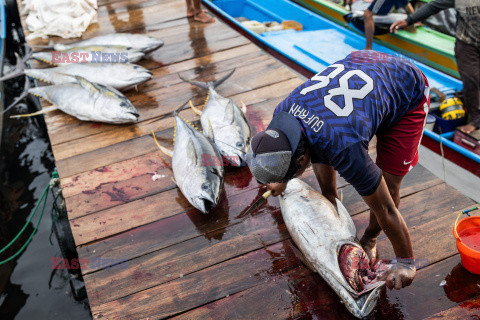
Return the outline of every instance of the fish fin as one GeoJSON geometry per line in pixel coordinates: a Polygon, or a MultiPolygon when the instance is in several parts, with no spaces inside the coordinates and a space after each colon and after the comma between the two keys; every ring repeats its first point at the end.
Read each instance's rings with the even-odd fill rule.
{"type": "Polygon", "coordinates": [[[214,136],[213,127],[211,123],[210,119],[208,119],[208,127],[207,134],[206,136],[213,141],[214,141],[214,136]]]}
{"type": "Polygon", "coordinates": [[[157,146],[160,150],[163,153],[168,156],[173,157],[173,151],[164,147],[159,144],[153,131],[152,130],[152,135],[157,146]]]}
{"type": "Polygon", "coordinates": [[[198,158],[196,152],[195,147],[192,140],[190,139],[187,145],[187,149],[188,159],[191,159],[193,163],[194,164],[198,164],[198,158]]]}
{"type": "Polygon", "coordinates": [[[90,92],[93,93],[103,93],[112,96],[118,96],[127,99],[120,91],[110,86],[100,84],[92,82],[85,78],[78,75],[71,75],[63,73],[59,73],[57,74],[61,74],[65,76],[69,76],[75,78],[78,83],[84,88],[90,92]]]}
{"type": "Polygon", "coordinates": [[[187,79],[183,77],[179,74],[178,73],[179,78],[183,81],[196,86],[201,87],[199,88],[209,89],[210,85],[208,83],[192,80],[187,79]]]}
{"type": "Polygon", "coordinates": [[[172,176],[171,178],[172,182],[176,185],[178,186],[177,182],[176,181],[172,176]]]}
{"type": "Polygon", "coordinates": [[[10,118],[21,118],[30,117],[38,115],[43,114],[59,109],[57,106],[51,106],[49,107],[43,108],[42,110],[32,113],[28,114],[24,114],[14,115],[10,116],[10,118]]]}
{"type": "Polygon", "coordinates": [[[101,91],[101,88],[100,88],[95,84],[91,82],[85,78],[81,76],[77,75],[72,75],[64,73],[57,72],[57,74],[70,77],[74,79],[85,89],[92,93],[96,93],[101,91]]]}
{"type": "Polygon", "coordinates": [[[337,212],[340,220],[342,224],[346,223],[350,233],[354,235],[356,235],[356,229],[352,219],[350,215],[347,210],[339,199],[336,199],[337,208],[337,212]]]}
{"type": "Polygon", "coordinates": [[[222,84],[225,81],[235,72],[236,68],[233,69],[233,70],[220,79],[213,81],[213,87],[215,88],[222,84]]]}
{"type": "Polygon", "coordinates": [[[226,106],[225,109],[224,119],[226,123],[232,124],[234,121],[234,105],[232,100],[230,100],[226,106]]]}
{"type": "Polygon", "coordinates": [[[193,103],[192,103],[190,99],[189,102],[190,106],[194,112],[198,115],[201,115],[202,114],[202,110],[201,112],[198,108],[194,107],[193,103]]]}
{"type": "Polygon", "coordinates": [[[309,262],[301,251],[297,248],[296,244],[292,241],[290,241],[291,243],[291,247],[293,252],[294,250],[294,253],[305,266],[311,271],[315,273],[317,273],[317,272],[310,262],[309,262]]]}
{"type": "Polygon", "coordinates": [[[243,101],[241,101],[242,107],[241,106],[241,110],[245,115],[247,111],[247,107],[243,101]]]}

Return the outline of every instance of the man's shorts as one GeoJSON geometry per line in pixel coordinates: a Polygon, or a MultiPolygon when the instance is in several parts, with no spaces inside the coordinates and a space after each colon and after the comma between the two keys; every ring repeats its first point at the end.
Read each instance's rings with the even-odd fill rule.
{"type": "Polygon", "coordinates": [[[418,162],[418,148],[421,142],[426,121],[430,105],[430,98],[428,82],[425,77],[425,85],[424,96],[419,105],[405,114],[398,123],[381,134],[377,134],[377,157],[376,162],[379,168],[388,173],[399,176],[405,176],[418,162]]]}
{"type": "Polygon", "coordinates": [[[374,0],[368,8],[374,15],[388,15],[394,5],[397,9],[400,8],[407,6],[409,2],[408,0],[374,0]]]}

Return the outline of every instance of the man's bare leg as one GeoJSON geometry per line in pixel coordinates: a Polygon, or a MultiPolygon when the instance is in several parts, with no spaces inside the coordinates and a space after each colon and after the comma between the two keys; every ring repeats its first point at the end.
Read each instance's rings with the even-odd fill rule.
{"type": "MultiPolygon", "coordinates": [[[[369,224],[366,229],[365,232],[360,241],[361,244],[371,261],[376,261],[378,258],[378,253],[376,249],[377,239],[378,236],[382,230],[380,226],[377,221],[375,214],[372,212],[370,212],[370,217],[369,224]]],[[[383,176],[385,180],[389,190],[390,195],[391,195],[396,207],[398,209],[400,202],[400,186],[404,176],[398,176],[383,172],[383,176]]]]}
{"type": "Polygon", "coordinates": [[[364,13],[364,25],[365,31],[366,43],[365,50],[372,50],[374,32],[375,24],[374,26],[373,14],[370,10],[366,9],[364,13]]]}
{"type": "MultiPolygon", "coordinates": [[[[405,9],[407,14],[410,15],[415,11],[410,3],[408,5],[403,8],[405,9]]],[[[417,32],[416,28],[413,24],[409,26],[404,29],[408,31],[408,32],[415,33],[417,32]]]]}
{"type": "Polygon", "coordinates": [[[193,17],[195,13],[194,5],[193,4],[193,0],[186,0],[187,10],[187,17],[193,17]]]}

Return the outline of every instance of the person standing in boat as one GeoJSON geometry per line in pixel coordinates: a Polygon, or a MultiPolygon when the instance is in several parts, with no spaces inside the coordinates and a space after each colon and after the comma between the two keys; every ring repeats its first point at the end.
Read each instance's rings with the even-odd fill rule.
{"type": "Polygon", "coordinates": [[[418,150],[430,105],[428,81],[415,65],[404,59],[373,51],[356,51],[330,66],[295,89],[276,108],[272,119],[266,130],[253,135],[247,154],[247,163],[253,175],[259,183],[266,184],[274,196],[278,196],[285,190],[288,180],[301,175],[311,162],[323,195],[335,205],[338,197],[336,185],[336,171],[355,188],[370,208],[370,222],[360,242],[373,263],[378,257],[376,249],[377,238],[382,229],[391,242],[397,257],[396,268],[392,268],[386,279],[387,287],[398,289],[410,285],[414,278],[416,271],[409,231],[398,209],[400,201],[400,186],[404,176],[418,163],[418,150]],[[377,138],[377,153],[376,164],[368,155],[368,144],[375,134],[377,138]]]}
{"type": "MultiPolygon", "coordinates": [[[[388,15],[394,5],[397,9],[402,7],[406,10],[407,14],[411,14],[415,11],[412,6],[409,2],[409,0],[374,0],[368,8],[364,13],[364,24],[366,41],[366,45],[365,50],[372,50],[373,40],[374,35],[375,23],[373,17],[375,15],[388,15]]],[[[416,32],[415,28],[413,28],[408,31],[412,32],[416,32]]]]}
{"type": "Polygon", "coordinates": [[[455,56],[458,68],[463,84],[463,101],[468,113],[470,116],[470,122],[458,129],[468,134],[480,127],[480,0],[435,0],[423,6],[405,20],[399,20],[392,24],[390,28],[390,32],[395,32],[400,28],[404,28],[435,14],[442,10],[450,8],[455,8],[457,12],[457,17],[455,51],[455,56]]]}

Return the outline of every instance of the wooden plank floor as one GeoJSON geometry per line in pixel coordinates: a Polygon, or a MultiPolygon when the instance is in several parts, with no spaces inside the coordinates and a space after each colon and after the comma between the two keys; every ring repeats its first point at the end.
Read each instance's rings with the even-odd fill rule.
{"type": "MultiPolygon", "coordinates": [[[[159,133],[164,145],[171,145],[173,119],[162,117],[192,98],[197,106],[206,98],[206,92],[182,82],[176,74],[180,72],[187,78],[210,80],[236,67],[234,75],[217,90],[221,94],[248,105],[247,115],[255,131],[264,129],[276,104],[303,81],[292,72],[220,21],[205,26],[186,18],[185,0],[100,0],[97,22],[85,32],[84,38],[112,32],[133,32],[144,33],[163,39],[166,45],[139,63],[153,71],[153,79],[126,94],[141,113],[140,122],[130,125],[111,125],[82,122],[60,112],[46,115],[48,131],[62,183],[72,229],[80,259],[88,259],[82,270],[94,319],[157,319],[169,317],[180,319],[352,319],[337,297],[322,279],[305,268],[293,253],[289,235],[281,216],[278,199],[272,198],[249,218],[238,217],[264,191],[254,180],[247,168],[226,168],[225,190],[220,206],[208,215],[201,214],[190,205],[173,184],[169,160],[161,157],[149,134],[153,130],[159,133]],[[153,182],[152,174],[156,172],[163,178],[153,182]]],[[[413,285],[404,290],[383,292],[373,319],[463,318],[480,314],[480,277],[471,274],[461,267],[451,231],[457,210],[471,206],[475,203],[441,181],[419,164],[405,179],[402,189],[401,211],[410,229],[416,257],[425,260],[425,266],[419,270],[413,285]],[[438,286],[442,280],[448,281],[444,287],[438,286]]],[[[361,235],[368,222],[369,209],[352,187],[339,178],[338,184],[344,195],[344,201],[361,235]]],[[[383,234],[378,242],[382,258],[392,257],[393,250],[383,234]]],[[[302,178],[318,188],[312,171],[308,170],[302,178]]],[[[199,121],[192,111],[181,112],[187,120],[199,121]]],[[[33,40],[30,44],[46,44],[46,40],[33,40]]]]}

